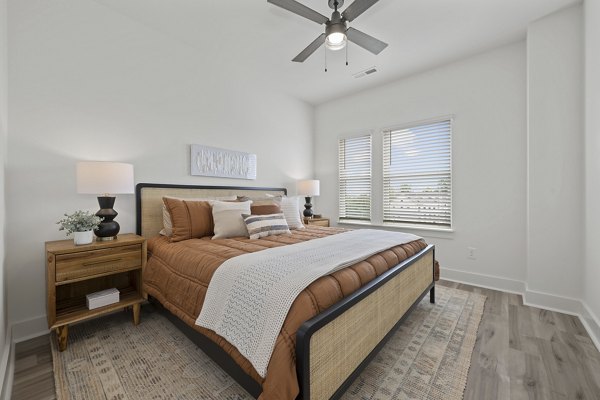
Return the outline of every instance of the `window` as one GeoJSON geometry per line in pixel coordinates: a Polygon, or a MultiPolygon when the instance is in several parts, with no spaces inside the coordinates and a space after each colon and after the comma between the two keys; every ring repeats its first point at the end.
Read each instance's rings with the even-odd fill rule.
{"type": "Polygon", "coordinates": [[[443,228],[451,228],[451,119],[402,129],[385,131],[383,137],[383,223],[400,223],[443,228]]]}
{"type": "Polygon", "coordinates": [[[371,221],[371,157],[372,141],[371,134],[359,137],[340,139],[339,144],[339,220],[371,221]]]}

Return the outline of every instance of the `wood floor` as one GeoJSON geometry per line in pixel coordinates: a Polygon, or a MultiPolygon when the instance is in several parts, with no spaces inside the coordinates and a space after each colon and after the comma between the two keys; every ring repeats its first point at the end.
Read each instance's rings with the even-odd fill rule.
{"type": "Polygon", "coordinates": [[[44,400],[49,399],[56,399],[52,361],[52,358],[48,335],[36,338],[17,344],[15,351],[15,363],[14,378],[12,392],[12,399],[44,400]]]}
{"type": "MultiPolygon", "coordinates": [[[[530,307],[523,306],[521,296],[444,281],[439,281],[440,285],[481,293],[488,296],[473,355],[464,400],[522,399],[561,400],[581,399],[600,400],[600,355],[577,317],[530,307]]],[[[55,399],[51,355],[48,335],[18,344],[16,348],[16,362],[12,400],[22,400],[55,399]]]]}

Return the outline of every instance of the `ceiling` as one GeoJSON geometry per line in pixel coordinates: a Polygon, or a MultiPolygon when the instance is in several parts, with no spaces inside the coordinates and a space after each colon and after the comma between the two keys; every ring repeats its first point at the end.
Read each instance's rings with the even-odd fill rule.
{"type": "MultiPolygon", "coordinates": [[[[95,0],[96,2],[187,45],[191,46],[210,62],[214,63],[229,74],[238,74],[264,85],[276,88],[312,104],[318,104],[421,71],[524,38],[528,23],[561,8],[578,3],[580,0],[381,0],[349,25],[388,43],[389,47],[376,56],[351,43],[348,49],[350,66],[345,66],[345,51],[327,52],[328,73],[324,72],[325,48],[320,49],[304,63],[292,63],[291,59],[323,32],[325,27],[271,5],[265,0],[95,0]],[[372,66],[377,66],[377,73],[356,79],[352,75],[372,66]]],[[[326,0],[301,0],[302,3],[327,16],[332,15],[326,0]]],[[[353,0],[346,0],[345,8],[353,0]]]]}

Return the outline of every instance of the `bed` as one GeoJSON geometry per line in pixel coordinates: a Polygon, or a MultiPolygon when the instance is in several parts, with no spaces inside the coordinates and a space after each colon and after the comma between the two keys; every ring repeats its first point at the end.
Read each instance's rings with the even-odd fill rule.
{"type": "Polygon", "coordinates": [[[262,379],[237,349],[215,333],[195,325],[212,271],[217,268],[220,260],[269,247],[276,247],[341,233],[343,229],[311,226],[288,235],[272,236],[256,240],[238,238],[214,240],[207,238],[187,240],[173,244],[158,234],[162,227],[162,197],[167,196],[191,198],[227,196],[232,194],[255,198],[267,195],[286,195],[285,188],[264,188],[139,184],[136,188],[137,232],[147,238],[150,256],[144,272],[144,290],[150,301],[207,354],[253,396],[267,400],[292,398],[315,399],[336,398],[340,396],[417,304],[429,293],[431,302],[435,301],[434,259],[434,247],[418,241],[397,246],[315,281],[296,298],[277,340],[267,375],[262,379]]]}

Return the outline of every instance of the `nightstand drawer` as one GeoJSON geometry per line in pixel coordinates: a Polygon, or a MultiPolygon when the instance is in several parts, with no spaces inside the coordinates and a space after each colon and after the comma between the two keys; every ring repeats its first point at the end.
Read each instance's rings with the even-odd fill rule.
{"type": "Polygon", "coordinates": [[[142,259],[141,255],[142,247],[141,243],[113,248],[100,249],[57,255],[56,258],[56,282],[61,282],[73,280],[85,277],[98,275],[130,269],[141,266],[142,259]]]}
{"type": "Polygon", "coordinates": [[[325,219],[326,220],[316,220],[308,222],[309,225],[321,226],[325,227],[329,227],[329,220],[325,219]]]}
{"type": "Polygon", "coordinates": [[[305,218],[304,220],[304,224],[307,225],[320,226],[325,227],[329,227],[330,225],[330,221],[328,218],[316,217],[314,218],[305,218]]]}

